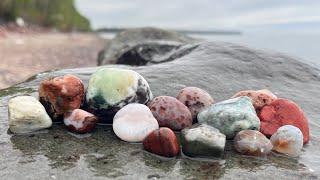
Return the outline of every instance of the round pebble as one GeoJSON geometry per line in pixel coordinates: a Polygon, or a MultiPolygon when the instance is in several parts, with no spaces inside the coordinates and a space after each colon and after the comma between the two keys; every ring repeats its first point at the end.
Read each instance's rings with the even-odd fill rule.
{"type": "Polygon", "coordinates": [[[254,130],[245,130],[241,131],[235,136],[234,141],[234,145],[236,150],[240,153],[245,155],[256,156],[264,156],[270,153],[272,149],[272,144],[269,139],[264,136],[263,134],[258,131],[254,130]]]}
{"type": "Polygon", "coordinates": [[[155,130],[148,135],[143,141],[143,146],[145,150],[158,155],[168,157],[173,157],[178,155],[180,151],[180,147],[176,136],[174,132],[170,129],[165,127],[161,127],[160,129],[155,130]]]}
{"type": "Polygon", "coordinates": [[[168,96],[159,96],[155,98],[148,104],[148,105],[152,113],[157,120],[160,126],[163,127],[167,127],[173,130],[181,130],[186,127],[190,127],[192,124],[192,117],[190,112],[188,108],[182,103],[175,98],[168,96]]]}
{"type": "Polygon", "coordinates": [[[125,106],[116,113],[113,120],[113,130],[118,137],[123,140],[129,142],[140,142],[149,134],[153,131],[159,128],[158,122],[157,121],[153,116],[151,112],[148,107],[142,104],[133,103],[125,106]]]}
{"type": "Polygon", "coordinates": [[[279,128],[276,133],[272,135],[270,139],[273,145],[273,150],[277,152],[281,153],[294,157],[299,156],[300,153],[303,146],[303,135],[299,128],[296,127],[291,125],[286,125],[279,128]]]}
{"type": "Polygon", "coordinates": [[[191,113],[194,123],[198,120],[196,118],[198,113],[207,107],[214,103],[214,101],[210,94],[203,90],[199,88],[195,87],[186,87],[179,91],[178,96],[177,94],[177,99],[185,105],[187,106],[191,113]]]}
{"type": "Polygon", "coordinates": [[[73,132],[80,133],[87,133],[92,131],[96,125],[97,119],[94,115],[90,113],[80,109],[76,109],[71,112],[65,113],[64,118],[64,123],[69,130],[73,132]]]}

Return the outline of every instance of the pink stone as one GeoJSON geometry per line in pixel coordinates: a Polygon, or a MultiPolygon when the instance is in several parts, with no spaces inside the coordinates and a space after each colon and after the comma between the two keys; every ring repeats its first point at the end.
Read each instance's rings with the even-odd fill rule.
{"type": "Polygon", "coordinates": [[[87,133],[92,131],[96,125],[97,119],[94,115],[90,113],[80,109],[76,109],[71,112],[65,113],[64,118],[64,123],[70,131],[80,133],[87,133]]]}

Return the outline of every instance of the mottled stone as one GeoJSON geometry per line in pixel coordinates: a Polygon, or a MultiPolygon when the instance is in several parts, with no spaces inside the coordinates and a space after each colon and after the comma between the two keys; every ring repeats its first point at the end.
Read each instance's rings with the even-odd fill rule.
{"type": "Polygon", "coordinates": [[[143,141],[143,146],[145,150],[158,155],[168,157],[173,157],[178,155],[180,151],[180,146],[178,142],[177,138],[174,132],[170,129],[165,127],[161,127],[160,129],[155,130],[148,135],[143,141]]]}
{"type": "Polygon", "coordinates": [[[113,120],[113,130],[116,135],[121,139],[128,142],[140,142],[149,134],[153,131],[159,128],[158,122],[157,121],[153,116],[151,112],[147,106],[142,104],[134,103],[125,106],[116,113],[113,120]]]}
{"type": "Polygon", "coordinates": [[[220,130],[220,132],[226,135],[227,139],[232,139],[236,134],[242,130],[249,130],[247,129],[255,130],[259,130],[260,125],[260,121],[256,114],[255,110],[251,102],[250,98],[242,96],[242,97],[235,98],[220,102],[212,105],[198,114],[198,119],[199,123],[205,123],[214,127],[220,130]]]}
{"type": "Polygon", "coordinates": [[[204,109],[212,104],[213,104],[214,101],[210,94],[205,91],[202,89],[195,87],[186,87],[179,91],[178,96],[177,94],[177,99],[185,105],[187,106],[191,113],[194,123],[198,122],[197,121],[197,114],[204,109]]]}
{"type": "Polygon", "coordinates": [[[18,96],[9,100],[8,106],[9,120],[9,128],[11,132],[16,133],[28,133],[47,128],[51,127],[52,123],[51,119],[46,112],[46,111],[42,104],[35,98],[31,96],[18,96]]]}
{"type": "Polygon", "coordinates": [[[226,140],[226,136],[223,134],[219,132],[219,130],[211,126],[204,124],[196,124],[192,126],[193,127],[183,129],[182,132],[182,150],[185,155],[192,157],[221,157],[223,154],[225,146],[226,140]]]}
{"type": "Polygon", "coordinates": [[[98,116],[99,120],[104,123],[112,123],[112,120],[116,112],[126,105],[132,103],[139,103],[144,104],[148,102],[153,97],[149,86],[147,82],[141,75],[134,71],[125,69],[113,68],[102,68],[97,71],[91,75],[89,82],[88,88],[86,94],[86,105],[89,111],[98,116]]]}
{"type": "Polygon", "coordinates": [[[286,125],[281,127],[276,131],[276,133],[272,135],[270,139],[273,145],[273,150],[293,157],[299,156],[300,152],[303,147],[303,135],[300,129],[294,126],[290,125],[286,125]]]}
{"type": "Polygon", "coordinates": [[[50,116],[54,121],[63,121],[63,114],[72,110],[80,108],[84,95],[84,86],[81,80],[77,77],[73,75],[65,75],[59,77],[51,78],[44,80],[40,83],[39,90],[39,97],[40,101],[44,106],[46,110],[50,116]]]}
{"type": "Polygon", "coordinates": [[[162,127],[168,127],[173,130],[181,130],[186,127],[190,127],[192,124],[192,117],[190,112],[188,108],[182,103],[175,98],[168,96],[159,96],[155,98],[148,104],[148,105],[153,115],[158,121],[159,125],[162,127]]]}
{"type": "Polygon", "coordinates": [[[73,110],[73,111],[65,113],[64,118],[64,123],[70,131],[78,133],[87,133],[92,131],[96,125],[97,121],[97,118],[92,114],[83,110],[79,109],[78,109],[73,110]]]}
{"type": "Polygon", "coordinates": [[[236,150],[240,153],[245,155],[256,156],[264,156],[270,153],[272,149],[272,144],[269,139],[264,136],[261,132],[254,130],[244,130],[242,131],[241,131],[235,136],[234,141],[234,145],[236,150]]]}
{"type": "Polygon", "coordinates": [[[307,143],[309,140],[309,124],[307,119],[302,110],[297,104],[290,100],[284,99],[279,98],[273,102],[269,105],[263,107],[260,112],[259,115],[260,121],[261,119],[261,124],[260,131],[268,137],[272,135],[276,132],[278,128],[284,125],[291,125],[295,126],[299,128],[303,134],[304,138],[303,139],[304,143],[307,143]]]}
{"type": "Polygon", "coordinates": [[[248,97],[252,100],[253,105],[258,112],[263,106],[271,104],[271,103],[277,99],[277,96],[275,95],[270,91],[266,89],[261,89],[263,90],[256,90],[258,91],[253,90],[249,90],[241,91],[235,94],[232,98],[243,96],[247,96],[248,97]]]}

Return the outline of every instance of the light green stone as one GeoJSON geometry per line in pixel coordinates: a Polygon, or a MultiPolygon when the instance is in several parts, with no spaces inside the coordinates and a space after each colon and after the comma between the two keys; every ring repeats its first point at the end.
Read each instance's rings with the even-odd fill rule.
{"type": "Polygon", "coordinates": [[[212,105],[203,111],[198,114],[198,119],[199,123],[204,123],[212,126],[220,130],[220,132],[226,135],[227,139],[232,139],[236,134],[242,130],[246,130],[248,129],[255,130],[259,130],[260,126],[260,121],[249,97],[238,97],[217,103],[212,105]]]}

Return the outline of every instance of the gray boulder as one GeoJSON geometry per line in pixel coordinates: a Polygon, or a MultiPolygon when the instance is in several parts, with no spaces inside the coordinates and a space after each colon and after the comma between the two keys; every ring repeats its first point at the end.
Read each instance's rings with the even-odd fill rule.
{"type": "Polygon", "coordinates": [[[98,65],[113,64],[141,65],[154,64],[161,63],[173,60],[186,54],[197,46],[189,44],[197,41],[196,40],[179,33],[172,31],[165,30],[156,28],[137,28],[125,30],[117,34],[115,38],[108,40],[106,44],[104,49],[99,53],[98,58],[98,65]]]}

